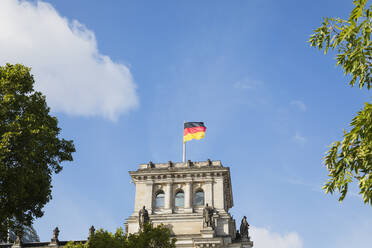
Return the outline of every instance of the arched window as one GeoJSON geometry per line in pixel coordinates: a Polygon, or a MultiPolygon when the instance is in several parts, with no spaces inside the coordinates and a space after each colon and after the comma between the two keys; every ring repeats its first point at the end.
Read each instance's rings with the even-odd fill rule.
{"type": "Polygon", "coordinates": [[[155,202],[155,208],[165,207],[164,206],[164,199],[165,195],[163,191],[161,191],[163,190],[159,191],[156,193],[155,202]]]}
{"type": "Polygon", "coordinates": [[[179,191],[175,194],[175,207],[184,207],[184,192],[181,190],[179,191]]]}
{"type": "Polygon", "coordinates": [[[193,205],[196,206],[203,206],[204,204],[204,193],[202,189],[198,189],[195,194],[194,197],[193,205]]]}

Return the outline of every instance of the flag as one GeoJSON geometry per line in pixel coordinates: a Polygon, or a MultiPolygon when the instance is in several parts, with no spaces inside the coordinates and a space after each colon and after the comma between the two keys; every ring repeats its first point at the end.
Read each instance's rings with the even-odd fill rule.
{"type": "Polygon", "coordinates": [[[188,122],[184,123],[184,137],[183,141],[184,143],[193,139],[200,139],[204,138],[206,129],[203,122],[188,122]]]}

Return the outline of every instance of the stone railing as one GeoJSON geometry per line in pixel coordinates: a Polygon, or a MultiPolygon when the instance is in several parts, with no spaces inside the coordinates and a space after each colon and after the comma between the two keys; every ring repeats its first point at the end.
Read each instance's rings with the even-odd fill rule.
{"type": "MultiPolygon", "coordinates": [[[[60,241],[59,238],[59,234],[60,232],[57,226],[53,231],[53,235],[50,242],[22,242],[22,238],[23,237],[17,236],[16,240],[12,243],[0,243],[0,248],[24,248],[28,247],[39,248],[47,248],[45,247],[54,248],[61,248],[65,246],[69,241],[60,241]]],[[[94,226],[91,226],[89,230],[89,235],[88,240],[95,232],[94,226]]],[[[71,242],[78,243],[85,243],[88,241],[86,240],[79,240],[77,241],[73,241],[71,242]]]]}
{"type": "Polygon", "coordinates": [[[212,161],[209,159],[206,161],[201,161],[193,162],[189,160],[185,163],[181,162],[174,162],[170,161],[167,163],[153,163],[151,160],[149,163],[145,164],[140,164],[139,167],[140,170],[149,169],[158,169],[177,168],[197,167],[202,167],[213,166],[222,167],[222,165],[221,161],[212,161]]]}

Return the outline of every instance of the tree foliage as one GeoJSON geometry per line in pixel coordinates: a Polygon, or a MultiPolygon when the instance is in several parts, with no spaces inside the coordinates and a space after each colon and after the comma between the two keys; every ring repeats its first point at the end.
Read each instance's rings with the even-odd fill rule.
{"type": "Polygon", "coordinates": [[[333,143],[325,158],[325,163],[329,171],[329,175],[331,178],[324,187],[327,193],[333,193],[336,189],[341,193],[340,200],[341,202],[346,195],[348,190],[348,185],[354,177],[359,181],[360,195],[361,193],[365,203],[370,203],[372,206],[372,104],[366,102],[364,107],[351,122],[352,129],[344,134],[344,138],[342,142],[338,141],[333,143]]]}
{"type": "Polygon", "coordinates": [[[69,242],[64,248],[175,248],[176,238],[171,238],[171,234],[169,229],[162,225],[154,227],[150,224],[145,224],[143,230],[138,233],[126,235],[123,231],[122,228],[118,228],[114,234],[105,230],[101,229],[97,231],[89,238],[88,242],[83,244],[79,243],[69,242]]]}
{"type": "MultiPolygon", "coordinates": [[[[353,0],[355,6],[347,20],[336,18],[324,18],[322,26],[315,30],[309,41],[311,46],[318,48],[326,53],[331,49],[337,51],[337,66],[341,66],[345,74],[351,78],[349,85],[354,86],[357,82],[360,89],[365,88],[369,90],[371,88],[372,78],[371,72],[372,68],[372,49],[371,45],[372,15],[372,5],[368,6],[368,0],[353,0]]],[[[341,141],[337,141],[332,144],[324,159],[325,164],[329,172],[329,179],[323,188],[328,193],[340,192],[339,202],[341,202],[345,197],[348,191],[349,184],[355,179],[358,181],[360,190],[364,203],[372,205],[372,107],[371,103],[365,103],[364,107],[353,119],[350,125],[352,129],[348,132],[344,130],[344,139],[341,141]]]]}
{"type": "Polygon", "coordinates": [[[170,229],[163,225],[158,226],[154,227],[150,224],[145,224],[143,230],[136,234],[130,234],[127,238],[127,242],[128,248],[176,248],[175,244],[176,240],[175,238],[171,238],[171,234],[170,229]]]}
{"type": "Polygon", "coordinates": [[[31,226],[34,219],[43,216],[42,208],[51,198],[51,177],[53,173],[59,173],[62,169],[61,162],[72,160],[72,154],[75,150],[73,142],[59,138],[60,129],[56,118],[49,114],[50,110],[42,93],[34,91],[34,78],[30,73],[30,69],[22,65],[8,65],[0,66],[0,239],[5,240],[9,228],[22,235],[23,226],[31,226]]]}
{"type": "Polygon", "coordinates": [[[333,50],[337,49],[337,66],[341,66],[345,74],[352,76],[349,85],[354,86],[357,81],[360,88],[367,87],[367,89],[371,89],[372,77],[372,49],[371,45],[372,15],[372,5],[366,6],[368,0],[353,0],[355,7],[352,11],[348,20],[337,18],[325,18],[321,26],[315,30],[315,34],[311,35],[309,42],[311,46],[316,47],[320,50],[324,49],[325,55],[329,49],[333,50]]]}
{"type": "Polygon", "coordinates": [[[97,248],[103,248],[107,247],[118,248],[126,248],[126,236],[124,233],[122,228],[118,228],[114,234],[105,230],[101,229],[95,232],[95,234],[90,237],[86,247],[88,248],[92,247],[97,248]]]}

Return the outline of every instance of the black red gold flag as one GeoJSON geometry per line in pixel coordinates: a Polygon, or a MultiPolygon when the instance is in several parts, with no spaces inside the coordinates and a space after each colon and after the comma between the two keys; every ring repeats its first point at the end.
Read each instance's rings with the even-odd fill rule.
{"type": "Polygon", "coordinates": [[[184,137],[183,141],[184,143],[193,139],[200,139],[204,138],[206,129],[203,122],[188,122],[184,123],[184,137]]]}

